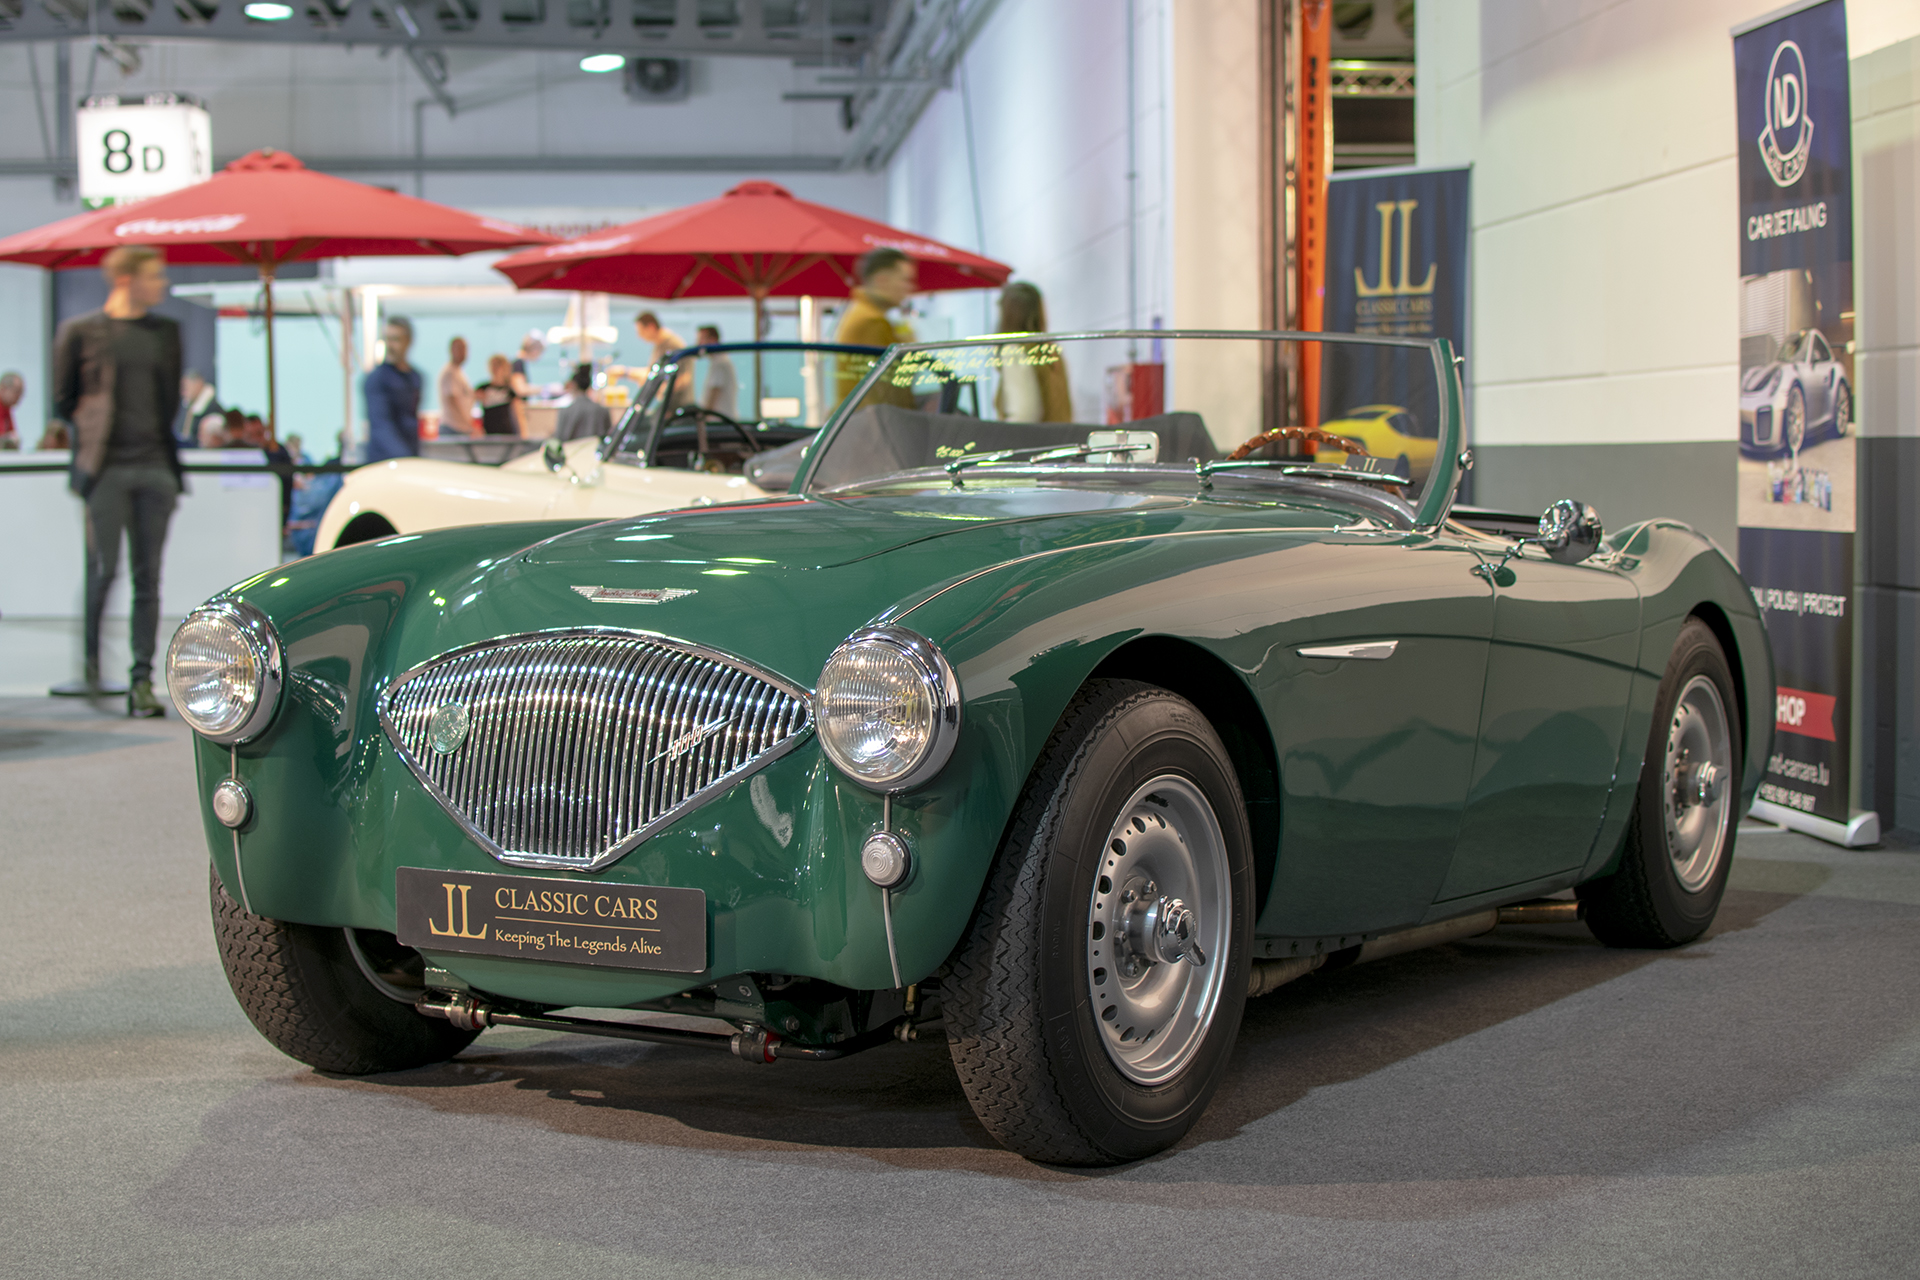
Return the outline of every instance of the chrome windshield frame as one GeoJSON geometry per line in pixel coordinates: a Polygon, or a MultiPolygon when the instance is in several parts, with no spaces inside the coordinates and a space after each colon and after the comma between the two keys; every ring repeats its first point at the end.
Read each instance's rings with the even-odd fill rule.
{"type": "Polygon", "coordinates": [[[1036,334],[995,334],[933,342],[897,344],[886,349],[885,356],[838,406],[823,425],[791,490],[797,493],[810,492],[814,474],[852,413],[892,364],[904,356],[922,352],[999,346],[1018,341],[1062,344],[1115,339],[1142,342],[1182,340],[1218,340],[1296,342],[1421,349],[1431,354],[1442,420],[1437,436],[1434,468],[1416,510],[1417,527],[1428,531],[1443,525],[1456,498],[1461,479],[1472,464],[1466,437],[1459,359],[1448,340],[1405,337],[1279,330],[1125,329],[1036,334]]]}

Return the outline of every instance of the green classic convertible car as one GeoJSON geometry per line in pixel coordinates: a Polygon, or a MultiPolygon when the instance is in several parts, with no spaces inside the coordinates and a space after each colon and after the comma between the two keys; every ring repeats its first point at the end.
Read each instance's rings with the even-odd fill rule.
{"type": "Polygon", "coordinates": [[[1666,948],[1697,938],[1713,919],[1772,734],[1773,660],[1749,590],[1711,541],[1670,519],[1605,533],[1590,508],[1559,502],[1534,526],[1453,506],[1468,467],[1457,365],[1445,342],[1286,334],[1151,333],[996,338],[894,348],[819,435],[787,495],[595,524],[485,526],[390,538],[310,558],[236,585],[188,617],[167,655],[173,698],[194,729],[219,949],[239,1003],[270,1042],[317,1069],[354,1074],[404,1069],[452,1057],[493,1024],[717,1047],[754,1062],[834,1058],[938,1030],[985,1129],[1040,1162],[1096,1165],[1148,1156],[1188,1131],[1223,1075],[1246,1000],[1293,978],[1486,931],[1502,919],[1584,920],[1606,944],[1666,948]],[[1399,406],[1438,442],[1431,464],[1370,458],[1363,443],[1311,425],[1377,402],[1399,406]],[[1113,369],[1158,363],[1166,402],[1132,421],[1100,421],[1113,369]],[[1077,421],[1041,421],[1040,380],[1069,387],[1077,421]]]}

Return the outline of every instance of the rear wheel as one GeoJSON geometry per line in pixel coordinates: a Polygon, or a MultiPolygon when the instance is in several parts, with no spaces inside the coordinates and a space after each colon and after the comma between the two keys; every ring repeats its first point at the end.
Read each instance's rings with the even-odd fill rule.
{"type": "Polygon", "coordinates": [[[382,993],[379,985],[397,989],[420,957],[387,934],[292,924],[249,913],[228,895],[217,874],[210,871],[210,895],[217,946],[231,989],[254,1027],[280,1051],[319,1070],[354,1075],[407,1069],[445,1060],[463,1050],[478,1034],[420,1015],[411,1006],[382,993]]]}
{"type": "Polygon", "coordinates": [[[1253,888],[1246,813],[1230,760],[1215,731],[1194,706],[1172,694],[1137,682],[1101,680],[1080,692],[1057,727],[1027,787],[976,914],[942,984],[950,1050],[975,1114],[997,1140],[1030,1160],[1093,1166],[1141,1158],[1173,1144],[1198,1120],[1221,1077],[1237,1033],[1246,991],[1253,888]]]}
{"type": "Polygon", "coordinates": [[[1723,895],[1732,860],[1742,762],[1731,672],[1716,637],[1702,621],[1691,618],[1682,629],[1657,697],[1654,721],[1619,869],[1615,874],[1578,887],[1589,928],[1604,944],[1627,947],[1672,947],[1694,940],[1711,924],[1723,895]]]}
{"type": "Polygon", "coordinates": [[[1844,438],[1850,433],[1852,422],[1852,410],[1850,389],[1844,381],[1836,387],[1834,403],[1833,433],[1836,438],[1844,438]]]}

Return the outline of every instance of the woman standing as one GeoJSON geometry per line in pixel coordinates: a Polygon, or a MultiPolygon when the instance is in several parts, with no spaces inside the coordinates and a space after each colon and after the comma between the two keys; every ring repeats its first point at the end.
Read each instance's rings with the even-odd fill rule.
{"type": "MultiPolygon", "coordinates": [[[[1064,360],[1057,345],[1046,343],[1020,343],[1001,346],[1002,367],[1000,384],[995,397],[996,411],[1004,422],[1072,422],[1071,396],[1064,360]]],[[[1003,288],[999,302],[999,332],[1003,334],[1043,334],[1047,328],[1043,297],[1037,287],[1028,282],[1011,282],[1003,288]]]]}

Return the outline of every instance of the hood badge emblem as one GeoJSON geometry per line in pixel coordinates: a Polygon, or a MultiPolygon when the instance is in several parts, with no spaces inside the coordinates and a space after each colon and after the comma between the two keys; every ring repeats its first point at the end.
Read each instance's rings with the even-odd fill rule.
{"type": "Polygon", "coordinates": [[[572,589],[590,601],[600,603],[658,604],[696,594],[694,589],[668,588],[612,588],[601,586],[574,585],[572,589]]]}
{"type": "Polygon", "coordinates": [[[429,742],[434,751],[443,755],[449,755],[457,751],[467,738],[471,725],[471,717],[467,705],[457,702],[447,702],[435,711],[429,724],[429,742]]]}
{"type": "Polygon", "coordinates": [[[729,717],[723,716],[710,723],[691,730],[679,736],[663,750],[645,763],[651,764],[661,760],[674,761],[731,723],[729,717]]]}

